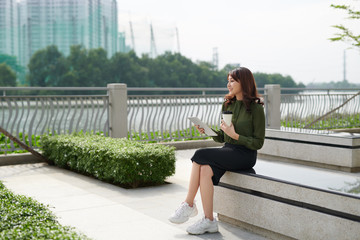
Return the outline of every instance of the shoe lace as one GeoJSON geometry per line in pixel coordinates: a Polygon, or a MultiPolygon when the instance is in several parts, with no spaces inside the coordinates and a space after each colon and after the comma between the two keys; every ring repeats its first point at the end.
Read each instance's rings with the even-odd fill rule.
{"type": "Polygon", "coordinates": [[[202,218],[195,223],[194,226],[195,227],[200,226],[203,222],[204,220],[205,222],[205,217],[202,218]]]}
{"type": "Polygon", "coordinates": [[[184,210],[185,205],[184,207],[185,203],[184,203],[180,205],[175,212],[176,217],[177,216],[181,215],[184,210]]]}

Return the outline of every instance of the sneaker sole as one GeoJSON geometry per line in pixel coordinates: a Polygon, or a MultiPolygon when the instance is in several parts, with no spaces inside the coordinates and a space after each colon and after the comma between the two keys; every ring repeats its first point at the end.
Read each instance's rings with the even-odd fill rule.
{"type": "Polygon", "coordinates": [[[210,230],[203,232],[198,233],[194,233],[188,232],[189,234],[194,235],[201,235],[207,233],[215,233],[219,232],[217,228],[216,230],[210,230]]]}
{"type": "Polygon", "coordinates": [[[198,214],[198,210],[196,208],[191,215],[186,219],[183,221],[174,221],[170,219],[167,219],[172,223],[177,224],[181,224],[186,222],[188,221],[190,217],[194,217],[198,214]]]}
{"type": "Polygon", "coordinates": [[[171,223],[177,224],[181,224],[186,222],[190,219],[188,217],[186,220],[182,221],[175,221],[168,219],[171,223]]]}

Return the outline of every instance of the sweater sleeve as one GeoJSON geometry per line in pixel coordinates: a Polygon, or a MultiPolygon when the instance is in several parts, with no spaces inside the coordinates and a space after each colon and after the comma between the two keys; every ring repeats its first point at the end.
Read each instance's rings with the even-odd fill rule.
{"type": "MultiPolygon", "coordinates": [[[[214,136],[212,137],[215,142],[217,142],[221,143],[225,142],[224,136],[224,132],[220,129],[221,130],[216,130],[212,129],[217,135],[218,136],[214,136]]],[[[224,111],[225,107],[225,103],[222,104],[221,113],[224,111]]]]}
{"type": "Polygon", "coordinates": [[[236,144],[240,144],[245,146],[250,149],[254,150],[258,150],[259,149],[263,146],[265,135],[265,117],[263,107],[259,105],[251,110],[253,115],[252,118],[253,136],[249,137],[243,136],[244,135],[239,135],[239,137],[236,144]]]}
{"type": "Polygon", "coordinates": [[[214,136],[212,137],[215,142],[217,142],[221,143],[225,142],[224,137],[224,132],[221,130],[217,131],[217,130],[212,129],[217,135],[218,136],[214,136]]]}

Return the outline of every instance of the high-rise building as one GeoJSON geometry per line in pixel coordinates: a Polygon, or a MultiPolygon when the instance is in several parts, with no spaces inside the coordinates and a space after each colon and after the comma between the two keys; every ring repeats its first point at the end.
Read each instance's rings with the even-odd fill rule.
{"type": "Polygon", "coordinates": [[[0,0],[0,53],[14,56],[18,56],[18,48],[17,44],[18,38],[17,19],[18,21],[17,15],[18,17],[17,10],[17,4],[16,0],[0,0]]]}
{"type": "Polygon", "coordinates": [[[125,32],[119,32],[118,47],[118,52],[127,53],[131,50],[130,46],[126,45],[126,39],[125,32]]]}
{"type": "Polygon", "coordinates": [[[64,55],[69,55],[71,45],[81,45],[88,49],[101,47],[107,51],[109,57],[118,51],[118,45],[117,4],[116,0],[21,0],[17,5],[15,0],[0,0],[0,53],[4,53],[17,56],[20,64],[24,66],[29,62],[30,58],[37,50],[45,48],[50,45],[56,45],[64,55]]]}

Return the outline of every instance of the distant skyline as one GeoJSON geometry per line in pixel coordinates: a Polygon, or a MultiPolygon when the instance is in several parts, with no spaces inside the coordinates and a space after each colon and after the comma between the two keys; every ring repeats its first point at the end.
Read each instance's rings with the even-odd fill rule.
{"type": "MultiPolygon", "coordinates": [[[[278,0],[271,1],[261,0],[248,1],[230,0],[219,1],[211,0],[200,0],[196,1],[184,0],[180,2],[161,0],[146,1],[142,0],[118,1],[119,17],[119,30],[126,32],[127,45],[131,45],[129,22],[131,18],[135,37],[135,49],[138,55],[150,52],[150,23],[152,23],[157,46],[157,52],[161,54],[166,50],[176,50],[175,34],[174,29],[178,27],[179,33],[181,54],[195,61],[211,61],[214,46],[218,48],[220,69],[227,63],[239,63],[254,72],[277,73],[292,76],[297,83],[302,82],[306,84],[313,82],[317,83],[343,80],[343,54],[345,49],[349,48],[350,44],[328,41],[337,31],[331,25],[343,24],[353,29],[355,33],[359,35],[360,20],[347,20],[345,11],[337,10],[330,7],[331,4],[345,4],[354,6],[356,10],[360,10],[360,1],[347,0],[341,1],[315,0],[294,1],[278,0]]],[[[347,49],[346,54],[346,79],[350,82],[360,84],[360,51],[356,49],[347,49]]]]}
{"type": "Polygon", "coordinates": [[[62,54],[67,55],[70,53],[70,46],[80,44],[89,49],[101,47],[105,49],[110,57],[118,51],[117,44],[119,40],[118,27],[118,21],[116,1],[110,0],[54,0],[50,1],[46,0],[24,0],[16,2],[9,0],[0,0],[0,33],[0,53],[17,57],[18,61],[21,66],[26,66],[33,55],[37,51],[51,45],[56,45],[58,49],[62,54]]]}

